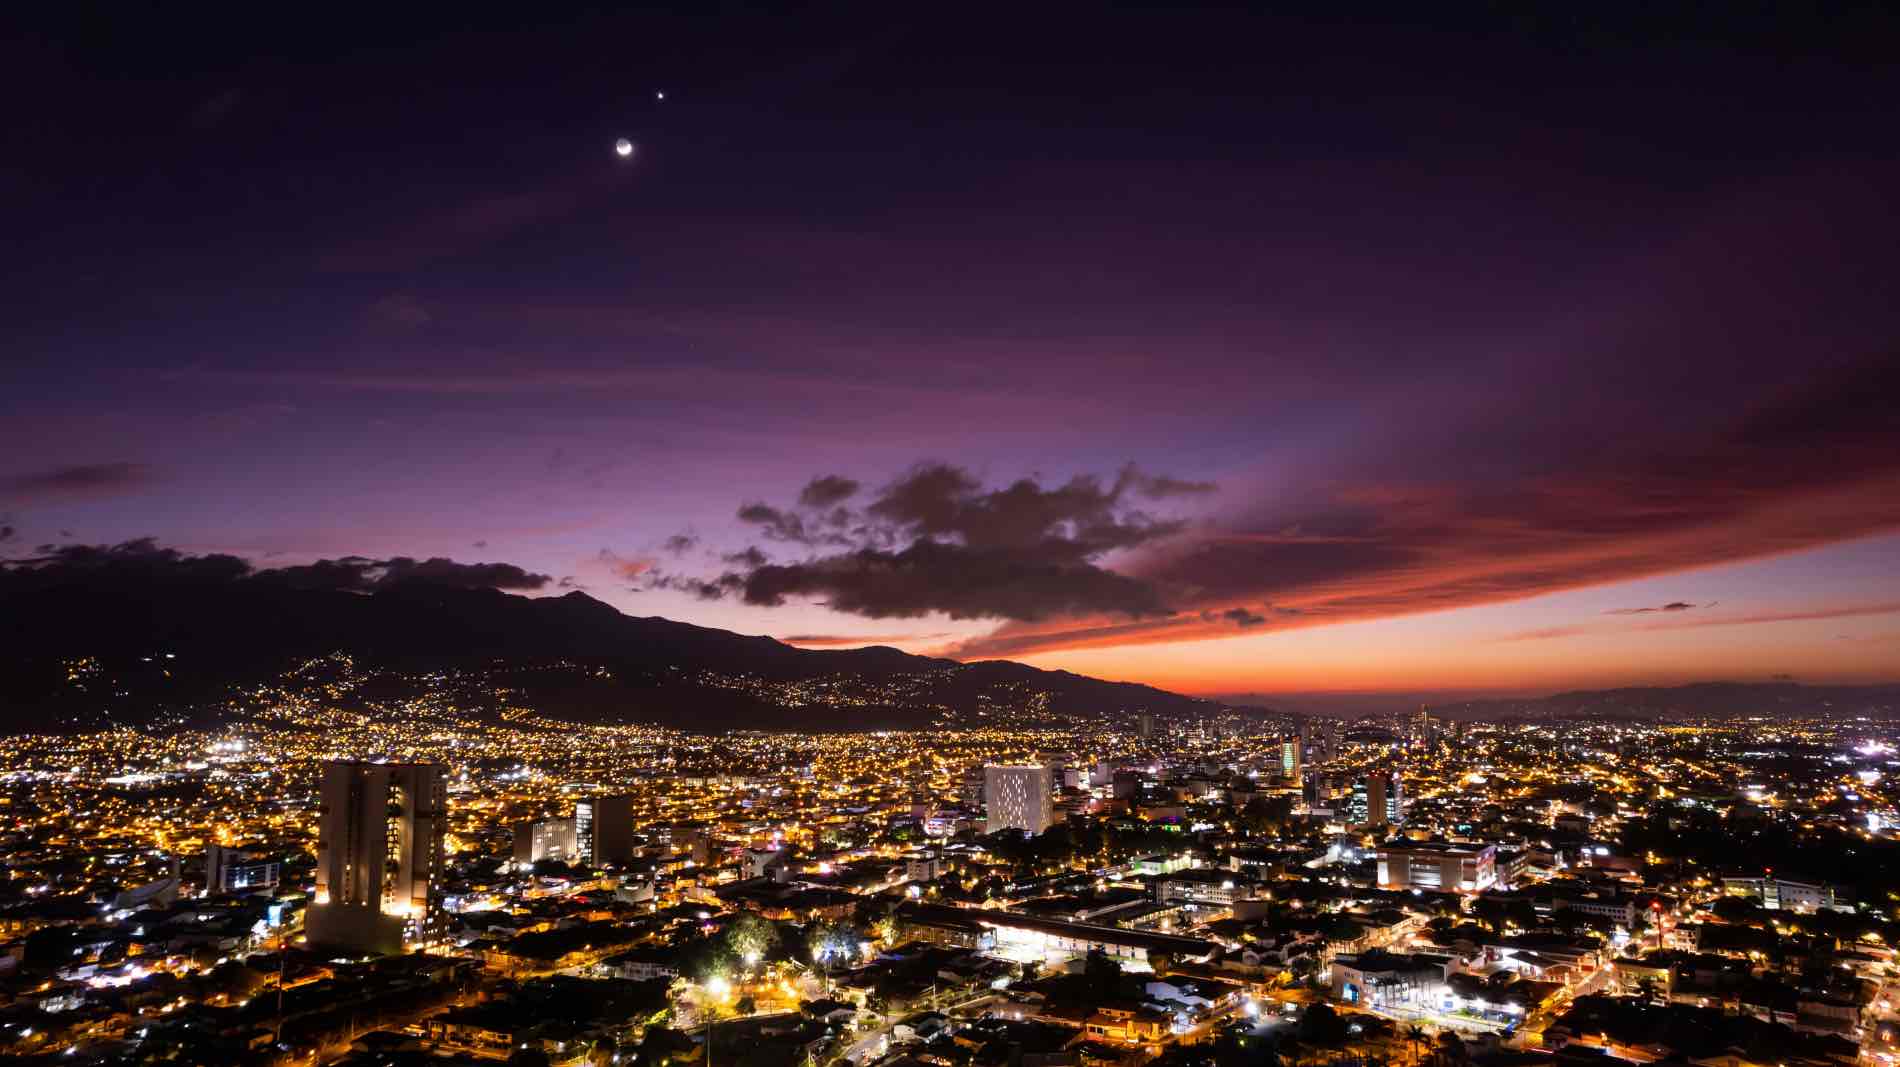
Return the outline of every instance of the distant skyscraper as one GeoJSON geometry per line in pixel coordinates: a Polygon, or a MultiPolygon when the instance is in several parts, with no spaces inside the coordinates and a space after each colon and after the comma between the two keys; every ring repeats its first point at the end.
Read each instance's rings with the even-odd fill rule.
{"type": "Polygon", "coordinates": [[[582,861],[601,865],[630,863],[634,852],[631,795],[596,796],[578,801],[575,808],[576,848],[582,861]]]}
{"type": "Polygon", "coordinates": [[[1331,810],[1337,784],[1331,776],[1324,773],[1314,772],[1306,775],[1302,787],[1302,799],[1309,809],[1331,810]]]}
{"type": "Polygon", "coordinates": [[[1304,745],[1301,739],[1282,740],[1280,747],[1280,776],[1297,786],[1302,778],[1304,745]]]}
{"type": "Polygon", "coordinates": [[[311,944],[363,952],[395,952],[428,936],[438,906],[432,882],[441,865],[446,821],[446,767],[432,764],[385,764],[342,761],[325,764],[322,781],[322,807],[315,895],[306,917],[306,936],[311,944]]]}
{"type": "Polygon", "coordinates": [[[1016,829],[1035,834],[1045,831],[1054,821],[1051,797],[1052,779],[1049,768],[1041,765],[1019,766],[987,765],[985,770],[986,831],[991,832],[1007,829],[1016,829]]]}
{"type": "Polygon", "coordinates": [[[1060,784],[1063,779],[1063,773],[1067,767],[1068,757],[1064,752],[1046,751],[1038,754],[1037,761],[1051,770],[1051,784],[1060,784]]]}
{"type": "Polygon", "coordinates": [[[277,860],[258,859],[241,849],[214,844],[206,845],[205,858],[206,875],[205,882],[207,895],[238,893],[252,893],[278,888],[280,877],[280,866],[277,860]]]}
{"type": "Polygon", "coordinates": [[[1139,717],[1139,731],[1142,738],[1152,738],[1155,732],[1155,718],[1153,714],[1144,712],[1139,717]]]}
{"type": "Polygon", "coordinates": [[[1340,723],[1336,720],[1322,720],[1310,718],[1303,721],[1300,727],[1300,738],[1308,759],[1316,764],[1324,764],[1333,760],[1338,754],[1340,723]]]}
{"type": "Polygon", "coordinates": [[[1348,810],[1352,825],[1375,826],[1397,823],[1402,820],[1402,782],[1396,773],[1384,770],[1371,772],[1354,782],[1348,810]]]}
{"type": "Polygon", "coordinates": [[[581,799],[576,801],[573,818],[575,830],[575,857],[577,861],[590,864],[595,862],[595,821],[597,813],[594,801],[590,799],[581,799]]]}
{"type": "Polygon", "coordinates": [[[1132,801],[1139,796],[1142,786],[1142,775],[1139,771],[1123,769],[1112,772],[1111,780],[1112,797],[1119,801],[1132,801]]]}

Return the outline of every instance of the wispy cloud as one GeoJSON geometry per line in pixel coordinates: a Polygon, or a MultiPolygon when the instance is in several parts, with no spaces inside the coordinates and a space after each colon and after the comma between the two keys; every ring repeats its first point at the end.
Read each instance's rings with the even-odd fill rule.
{"type": "Polygon", "coordinates": [[[1783,623],[1882,615],[1900,613],[1900,600],[1864,604],[1840,605],[1801,610],[1756,612],[1738,615],[1657,620],[1634,625],[1586,624],[1561,625],[1527,630],[1505,635],[1496,640],[1506,642],[1545,640],[1590,635],[1596,636],[1635,632],[1650,632],[1783,623]]]}
{"type": "Polygon", "coordinates": [[[1697,605],[1692,603],[1679,601],[1674,601],[1660,605],[1631,608],[1608,609],[1603,614],[1612,615],[1635,615],[1655,613],[1671,613],[1691,610],[1699,607],[1709,607],[1714,606],[1713,602],[1707,605],[1697,605]]]}
{"type": "Polygon", "coordinates": [[[115,462],[69,465],[33,471],[0,479],[0,499],[16,502],[26,502],[54,498],[109,494],[138,488],[154,480],[151,469],[140,462],[115,462]]]}

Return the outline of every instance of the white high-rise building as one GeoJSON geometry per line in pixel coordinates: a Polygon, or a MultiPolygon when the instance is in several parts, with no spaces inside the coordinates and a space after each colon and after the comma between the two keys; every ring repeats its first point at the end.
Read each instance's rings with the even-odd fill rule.
{"type": "Polygon", "coordinates": [[[437,901],[432,882],[441,865],[446,824],[446,767],[433,764],[390,764],[341,761],[324,765],[316,892],[306,914],[306,933],[310,944],[366,952],[395,952],[426,938],[436,916],[437,901]]]}
{"type": "Polygon", "coordinates": [[[987,833],[1013,828],[1033,834],[1044,832],[1054,821],[1052,798],[1053,778],[1049,767],[1040,765],[987,765],[984,770],[987,833]]]}

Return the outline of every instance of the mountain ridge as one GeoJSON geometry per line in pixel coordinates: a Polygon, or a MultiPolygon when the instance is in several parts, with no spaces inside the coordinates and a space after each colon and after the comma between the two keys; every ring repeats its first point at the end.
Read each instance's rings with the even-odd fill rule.
{"type": "Polygon", "coordinates": [[[0,587],[0,641],[11,651],[0,671],[0,694],[9,710],[0,730],[105,708],[110,721],[136,722],[161,714],[181,714],[284,672],[299,661],[337,653],[398,673],[533,667],[534,696],[565,718],[796,730],[850,724],[923,725],[931,714],[983,715],[1037,707],[1055,720],[1089,714],[1205,715],[1227,706],[1131,682],[1108,681],[1001,660],[964,662],[911,654],[881,644],[851,649],[802,649],[763,635],[746,635],[660,617],[630,615],[579,591],[543,598],[417,581],[398,583],[366,593],[291,587],[256,578],[217,582],[97,581],[70,578],[0,587]],[[556,663],[612,676],[616,688],[549,677],[556,663]]]}

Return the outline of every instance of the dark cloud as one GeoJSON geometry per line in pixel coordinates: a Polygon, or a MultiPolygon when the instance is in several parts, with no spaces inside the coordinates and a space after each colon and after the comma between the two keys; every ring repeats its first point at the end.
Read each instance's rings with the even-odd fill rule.
{"type": "Polygon", "coordinates": [[[1125,481],[1125,487],[1151,499],[1161,499],[1177,496],[1205,495],[1217,491],[1217,485],[1210,481],[1191,481],[1163,476],[1149,475],[1139,471],[1131,464],[1121,471],[1119,477],[1125,481]]]}
{"type": "Polygon", "coordinates": [[[681,533],[672,535],[665,539],[662,546],[664,551],[675,556],[681,556],[697,546],[699,539],[696,535],[688,533],[681,533]]]}
{"type": "Polygon", "coordinates": [[[0,543],[6,542],[15,538],[17,531],[15,527],[11,525],[0,525],[0,543]]]}
{"type": "Polygon", "coordinates": [[[770,540],[811,545],[847,543],[841,534],[824,531],[811,521],[819,518],[789,509],[782,509],[758,502],[742,505],[735,515],[740,521],[760,527],[760,534],[770,540]]]}
{"type": "Polygon", "coordinates": [[[1688,602],[1674,601],[1662,605],[1632,608],[1612,609],[1605,611],[1604,614],[1615,615],[1632,615],[1656,613],[1667,613],[1691,610],[1699,606],[1688,602]]]}
{"type": "Polygon", "coordinates": [[[323,559],[310,564],[271,569],[257,576],[260,581],[286,585],[296,588],[362,592],[373,588],[377,578],[376,569],[378,561],[365,557],[350,556],[336,559],[323,559]]]}
{"type": "Polygon", "coordinates": [[[533,590],[543,588],[554,580],[549,575],[533,573],[511,563],[460,563],[440,556],[418,561],[407,557],[394,557],[383,562],[381,583],[415,581],[468,588],[492,588],[504,590],[533,590]]]}
{"type": "Polygon", "coordinates": [[[989,489],[971,472],[945,463],[925,463],[880,490],[859,510],[842,504],[859,493],[859,483],[835,474],[812,479],[789,509],[753,501],[737,512],[767,540],[803,544],[821,552],[800,562],[773,563],[755,546],[724,557],[732,569],[712,581],[667,576],[662,584],[710,598],[736,594],[748,604],[774,607],[794,598],[820,600],[833,610],[875,618],[913,617],[937,612],[961,619],[989,618],[1028,621],[1099,612],[1144,618],[1169,614],[1166,598],[1156,585],[1109,570],[1100,562],[1111,553],[1157,542],[1184,530],[1183,521],[1152,515],[1130,501],[1210,491],[1207,484],[1145,474],[1129,465],[1110,482],[1085,474],[1049,488],[1032,478],[989,489]]]}
{"type": "Polygon", "coordinates": [[[822,510],[834,507],[857,493],[861,486],[858,481],[837,475],[828,475],[813,478],[799,493],[799,503],[801,507],[822,510]]]}
{"type": "Polygon", "coordinates": [[[765,566],[769,561],[769,557],[756,546],[750,546],[738,552],[726,554],[721,557],[727,564],[753,569],[765,566]]]}
{"type": "Polygon", "coordinates": [[[472,543],[472,547],[479,549],[485,549],[488,547],[488,543],[484,540],[478,540],[472,543]]]}
{"type": "Polygon", "coordinates": [[[518,591],[538,590],[554,582],[551,576],[534,573],[509,563],[460,563],[441,556],[422,560],[399,556],[380,560],[357,556],[318,560],[312,564],[259,571],[254,580],[287,584],[299,588],[326,589],[366,593],[382,586],[409,581],[463,588],[490,588],[518,591]]]}
{"type": "Polygon", "coordinates": [[[742,576],[738,587],[746,604],[777,607],[793,597],[820,599],[833,610],[875,618],[912,617],[938,612],[957,619],[1004,618],[1031,621],[1050,617],[1098,612],[1139,616],[1167,614],[1167,609],[1152,586],[1088,563],[1064,559],[1069,550],[1061,549],[1038,558],[1036,553],[973,548],[923,539],[902,550],[863,549],[793,564],[764,566],[742,576]]]}
{"type": "Polygon", "coordinates": [[[151,472],[145,465],[132,462],[113,462],[109,463],[68,465],[0,479],[0,499],[28,500],[110,493],[139,487],[151,481],[151,472]]]}
{"type": "Polygon", "coordinates": [[[75,580],[97,583],[131,583],[174,582],[180,584],[235,581],[250,575],[251,565],[237,557],[220,554],[193,556],[157,544],[153,538],[142,538],[111,545],[38,545],[36,556],[0,562],[0,569],[17,581],[52,582],[75,580]]]}
{"type": "Polygon", "coordinates": [[[743,578],[735,573],[727,573],[711,579],[654,570],[645,575],[640,590],[672,590],[686,593],[702,600],[719,600],[743,588],[743,578]]]}
{"type": "Polygon", "coordinates": [[[34,557],[0,562],[0,571],[11,581],[45,584],[76,580],[97,584],[220,584],[243,581],[284,585],[294,588],[368,592],[385,585],[409,581],[468,588],[492,588],[523,591],[544,588],[553,579],[507,563],[460,563],[441,556],[422,560],[401,556],[382,559],[354,556],[319,560],[306,565],[258,570],[240,557],[222,554],[192,555],[158,545],[154,539],[142,538],[113,545],[41,545],[34,557]]]}
{"type": "Polygon", "coordinates": [[[1265,616],[1243,608],[1237,607],[1221,613],[1221,617],[1233,622],[1241,629],[1247,629],[1264,624],[1268,621],[1265,616]]]}

